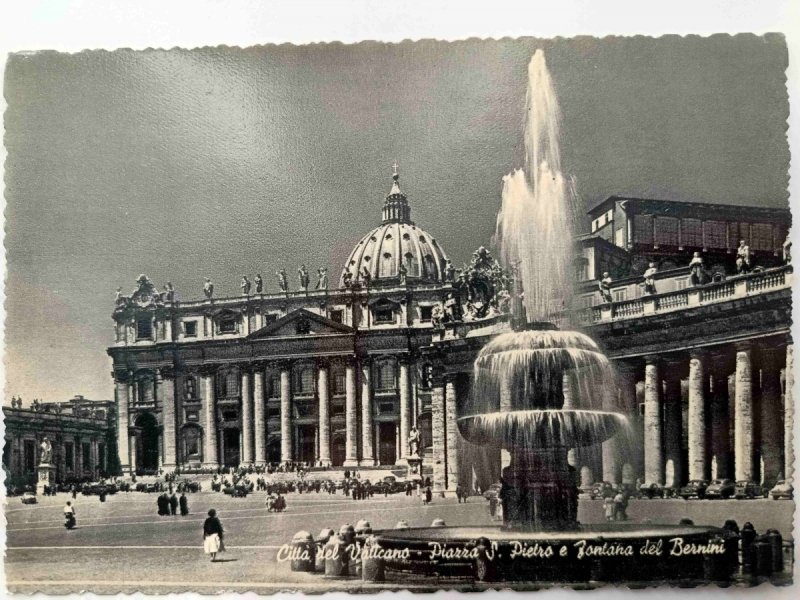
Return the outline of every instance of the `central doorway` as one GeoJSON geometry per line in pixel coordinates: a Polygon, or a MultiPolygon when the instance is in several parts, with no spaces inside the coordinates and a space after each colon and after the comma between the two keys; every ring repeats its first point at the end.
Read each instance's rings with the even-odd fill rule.
{"type": "Polygon", "coordinates": [[[379,449],[378,458],[381,465],[394,465],[396,461],[396,424],[391,422],[384,422],[379,424],[379,449]]]}
{"type": "Polygon", "coordinates": [[[310,465],[314,465],[316,458],[315,454],[316,436],[316,426],[312,425],[299,425],[297,428],[297,455],[296,459],[300,462],[304,462],[310,465]]]}
{"type": "Polygon", "coordinates": [[[159,432],[158,423],[156,417],[150,413],[145,412],[140,414],[136,419],[134,424],[139,430],[137,437],[136,454],[136,472],[140,475],[156,474],[158,470],[159,452],[159,432]]]}
{"type": "Polygon", "coordinates": [[[238,467],[240,460],[240,433],[239,429],[233,428],[223,430],[223,465],[226,467],[238,467]]]}

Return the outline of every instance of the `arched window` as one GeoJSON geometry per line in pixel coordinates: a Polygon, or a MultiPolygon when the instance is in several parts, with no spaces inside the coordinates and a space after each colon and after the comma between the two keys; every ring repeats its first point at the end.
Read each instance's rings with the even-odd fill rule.
{"type": "Polygon", "coordinates": [[[424,263],[425,271],[423,276],[430,278],[435,278],[437,274],[436,266],[436,262],[431,254],[426,254],[424,257],[424,263]]]}
{"type": "Polygon", "coordinates": [[[376,365],[375,374],[375,389],[379,391],[388,391],[396,389],[396,371],[394,362],[388,360],[380,362],[376,365]]]}
{"type": "Polygon", "coordinates": [[[201,444],[202,436],[201,428],[198,426],[190,425],[183,428],[182,433],[182,455],[184,461],[198,461],[202,459],[202,448],[201,444]]]}
{"type": "Polygon", "coordinates": [[[313,379],[313,368],[310,366],[304,366],[298,368],[295,372],[295,393],[298,395],[308,395],[313,394],[314,390],[313,379]]]}
{"type": "Polygon", "coordinates": [[[150,404],[155,402],[155,379],[152,373],[148,372],[141,372],[136,379],[136,401],[140,404],[150,404]]]}

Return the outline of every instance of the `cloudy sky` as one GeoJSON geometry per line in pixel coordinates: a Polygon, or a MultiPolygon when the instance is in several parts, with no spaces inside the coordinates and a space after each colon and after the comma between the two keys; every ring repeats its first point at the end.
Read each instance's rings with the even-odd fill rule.
{"type": "Polygon", "coordinates": [[[378,222],[394,159],[400,163],[401,187],[410,196],[414,220],[434,235],[458,266],[492,235],[503,175],[521,164],[527,64],[535,49],[544,48],[563,113],[562,166],[575,178],[581,201],[588,207],[611,194],[786,207],[789,155],[785,134],[788,105],[785,83],[787,52],[781,37],[709,37],[531,39],[491,41],[337,44],[132,52],[44,53],[11,55],[6,67],[6,247],[7,253],[6,394],[57,400],[80,394],[97,399],[114,397],[106,348],[113,340],[112,313],[115,288],[132,289],[138,273],[147,273],[159,287],[172,280],[181,298],[200,297],[204,276],[214,279],[218,295],[236,295],[241,274],[261,272],[271,290],[276,269],[327,266],[335,277],[354,243],[378,222]]]}

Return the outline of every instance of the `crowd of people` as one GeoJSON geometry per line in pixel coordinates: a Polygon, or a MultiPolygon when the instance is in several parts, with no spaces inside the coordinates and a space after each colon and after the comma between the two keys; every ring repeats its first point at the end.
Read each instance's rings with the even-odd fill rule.
{"type": "Polygon", "coordinates": [[[182,491],[179,498],[174,491],[169,493],[165,492],[158,496],[157,501],[158,516],[175,516],[180,509],[180,516],[187,516],[189,513],[188,499],[182,491]]]}

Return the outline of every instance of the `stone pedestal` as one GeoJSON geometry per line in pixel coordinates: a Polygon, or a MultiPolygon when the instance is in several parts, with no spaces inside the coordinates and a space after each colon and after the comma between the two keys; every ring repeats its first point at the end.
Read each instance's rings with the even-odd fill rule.
{"type": "Polygon", "coordinates": [[[417,477],[421,477],[421,468],[423,460],[418,454],[410,454],[405,459],[408,465],[407,478],[417,477]]]}
{"type": "Polygon", "coordinates": [[[56,466],[48,463],[38,465],[37,470],[38,474],[36,488],[37,495],[41,496],[44,495],[44,490],[45,486],[52,486],[55,481],[55,476],[56,466]]]}

